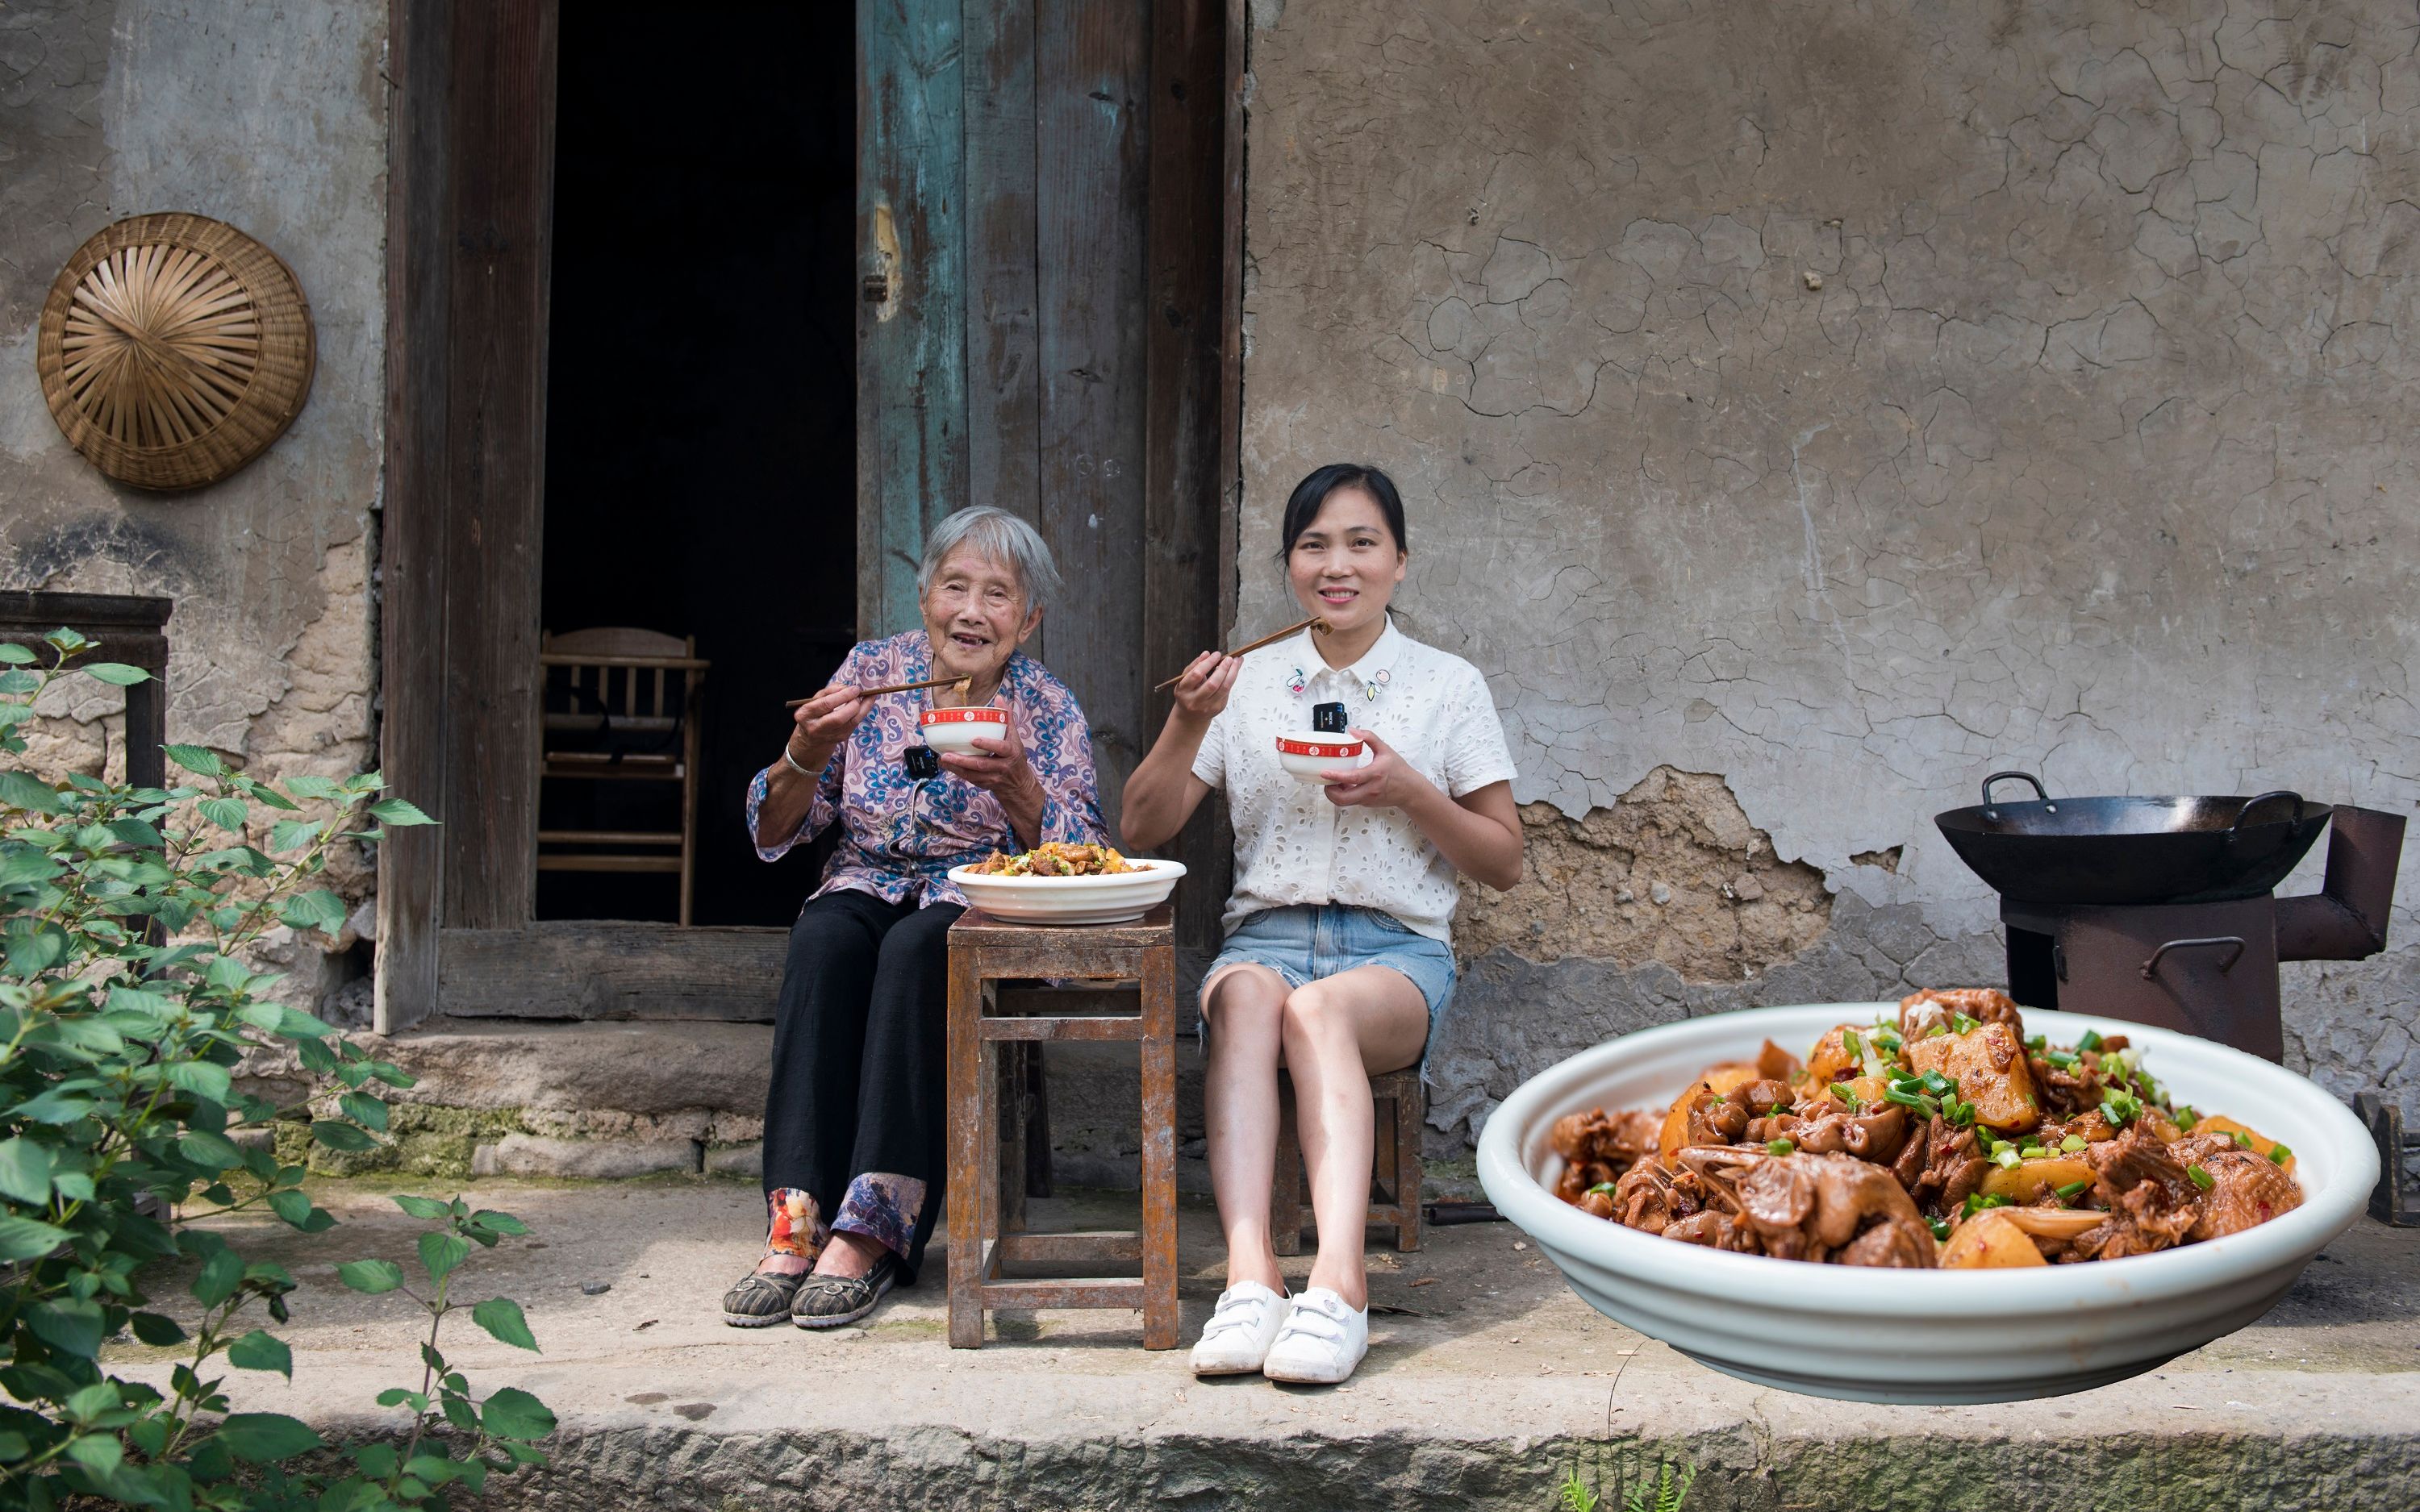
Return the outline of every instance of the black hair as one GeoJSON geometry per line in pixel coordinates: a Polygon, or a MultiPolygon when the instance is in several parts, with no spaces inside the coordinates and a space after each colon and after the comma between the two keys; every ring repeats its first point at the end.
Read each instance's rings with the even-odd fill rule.
{"type": "Polygon", "coordinates": [[[1382,470],[1368,464],[1332,463],[1315,470],[1299,482],[1291,493],[1282,518],[1278,560],[1281,566],[1290,556],[1293,546],[1312,524],[1330,494],[1346,487],[1360,487],[1375,501],[1400,551],[1408,552],[1404,506],[1394,482],[1382,470]]]}

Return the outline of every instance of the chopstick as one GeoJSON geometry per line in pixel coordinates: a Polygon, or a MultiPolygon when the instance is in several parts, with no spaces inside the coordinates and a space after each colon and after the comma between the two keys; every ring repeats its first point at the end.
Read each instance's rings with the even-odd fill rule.
{"type": "MultiPolygon", "coordinates": [[[[1314,617],[1280,630],[1230,651],[1222,653],[1222,656],[1238,657],[1308,628],[1318,634],[1329,633],[1329,626],[1324,618],[1314,617]]],[[[1181,672],[1154,687],[1153,692],[1164,690],[1181,680],[1185,674],[1181,672]]]]}
{"type": "MultiPolygon", "coordinates": [[[[951,685],[959,694],[970,689],[971,677],[945,677],[859,690],[860,698],[869,698],[900,692],[919,690],[951,685]]],[[[814,696],[786,702],[785,708],[796,709],[810,702],[814,696]]]]}

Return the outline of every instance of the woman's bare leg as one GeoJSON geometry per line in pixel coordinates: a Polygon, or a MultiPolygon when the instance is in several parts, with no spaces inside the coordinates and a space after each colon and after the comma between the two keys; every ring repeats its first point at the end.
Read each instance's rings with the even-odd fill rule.
{"type": "Polygon", "coordinates": [[[1218,1212],[1228,1246],[1227,1287],[1251,1280],[1282,1294],[1286,1288],[1271,1242],[1270,1211],[1279,1116],[1276,1076],[1280,1056],[1280,1026],[1289,987],[1282,977],[1266,966],[1243,963],[1215,973],[1204,985],[1202,1010],[1210,1028],[1205,1077],[1205,1115],[1208,1161],[1218,1212]]]}
{"type": "Polygon", "coordinates": [[[1356,1309],[1368,1305],[1363,1244],[1373,1165],[1373,1107],[1367,1079],[1371,1072],[1399,1069],[1419,1059],[1430,1026],[1425,997],[1407,978],[1387,966],[1365,965],[1308,984],[1284,998],[1280,1035],[1295,1090],[1297,1126],[1309,1171],[1319,1244],[1309,1284],[1333,1290],[1356,1309]]]}

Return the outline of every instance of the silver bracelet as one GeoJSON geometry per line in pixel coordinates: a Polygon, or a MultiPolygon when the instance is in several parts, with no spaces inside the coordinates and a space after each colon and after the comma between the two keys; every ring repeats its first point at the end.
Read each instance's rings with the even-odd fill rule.
{"type": "Polygon", "coordinates": [[[791,756],[786,740],[782,754],[783,762],[800,775],[814,779],[818,778],[818,774],[813,772],[801,765],[791,756]]]}

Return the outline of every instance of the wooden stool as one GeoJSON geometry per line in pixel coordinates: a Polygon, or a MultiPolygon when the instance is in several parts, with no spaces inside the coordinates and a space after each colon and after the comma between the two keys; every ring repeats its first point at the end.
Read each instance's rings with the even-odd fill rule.
{"type": "MultiPolygon", "coordinates": [[[[1373,1195],[1366,1219],[1367,1225],[1395,1227],[1398,1251],[1418,1251],[1421,1242],[1421,1125],[1425,1116],[1425,1090],[1417,1067],[1370,1076],[1375,1117],[1373,1195]]],[[[1280,1256],[1299,1255],[1305,1227],[1304,1166],[1296,1125],[1294,1092],[1289,1075],[1280,1070],[1280,1123],[1272,1197],[1273,1247],[1280,1256]]]]}
{"type": "Polygon", "coordinates": [[[947,1029],[949,1340],[953,1348],[981,1348],[986,1311],[999,1308],[1140,1308],[1146,1350],[1171,1350],[1177,1341],[1173,911],[1163,903],[1140,922],[1119,925],[1048,927],[1008,923],[970,908],[950,930],[950,989],[947,1029]],[[1140,1230],[1037,1235],[1023,1231],[1027,1164],[1022,1146],[1031,1077],[1026,1053],[1052,1041],[1135,1041],[1140,1057],[1141,1215],[1140,1230]],[[1002,1275],[1004,1263],[1018,1262],[1140,1262],[1140,1278],[1018,1279],[1002,1275]],[[1016,979],[1134,982],[1134,987],[1011,994],[1004,1003],[994,983],[1016,979]],[[1002,1012],[1003,1009],[1051,1009],[1050,1014],[1002,1012]]]}

